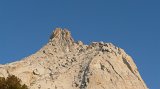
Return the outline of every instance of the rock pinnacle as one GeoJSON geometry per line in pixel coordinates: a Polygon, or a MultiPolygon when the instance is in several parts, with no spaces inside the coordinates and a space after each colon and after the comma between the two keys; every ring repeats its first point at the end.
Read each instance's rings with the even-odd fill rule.
{"type": "Polygon", "coordinates": [[[50,37],[50,42],[55,45],[58,46],[59,46],[59,49],[60,47],[63,51],[67,49],[68,50],[70,50],[74,43],[74,40],[71,35],[70,31],[66,30],[68,29],[56,28],[53,32],[50,37]]]}

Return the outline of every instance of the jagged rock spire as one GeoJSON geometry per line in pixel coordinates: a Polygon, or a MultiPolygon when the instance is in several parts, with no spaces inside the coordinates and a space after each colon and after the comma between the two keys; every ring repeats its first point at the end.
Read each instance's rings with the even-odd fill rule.
{"type": "Polygon", "coordinates": [[[74,41],[72,37],[71,38],[71,33],[66,29],[62,30],[62,28],[56,28],[53,32],[50,38],[51,41],[55,41],[60,43],[60,42],[64,41],[70,43],[71,45],[74,41]]]}
{"type": "Polygon", "coordinates": [[[50,38],[50,42],[52,42],[52,44],[59,46],[65,50],[72,48],[70,47],[73,46],[74,42],[74,40],[71,35],[70,31],[66,30],[68,29],[56,28],[53,32],[50,38]]]}

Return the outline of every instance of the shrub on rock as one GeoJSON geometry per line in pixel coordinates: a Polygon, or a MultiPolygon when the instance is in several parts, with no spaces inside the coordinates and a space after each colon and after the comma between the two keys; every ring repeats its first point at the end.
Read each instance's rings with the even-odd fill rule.
{"type": "Polygon", "coordinates": [[[14,75],[10,75],[6,78],[2,77],[0,77],[0,89],[28,89],[28,88],[25,84],[23,85],[21,84],[21,80],[14,75]]]}

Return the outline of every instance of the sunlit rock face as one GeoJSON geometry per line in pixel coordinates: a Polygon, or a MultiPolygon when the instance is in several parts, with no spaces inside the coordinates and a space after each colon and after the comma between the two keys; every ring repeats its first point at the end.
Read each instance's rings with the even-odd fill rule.
{"type": "Polygon", "coordinates": [[[52,34],[51,35],[48,43],[37,52],[34,54],[19,61],[12,63],[4,65],[0,65],[0,77],[6,77],[9,75],[15,75],[19,77],[22,81],[22,83],[24,83],[28,85],[30,89],[147,89],[147,88],[139,73],[137,68],[134,62],[130,56],[126,54],[124,50],[118,47],[117,47],[110,43],[98,42],[93,42],[92,44],[88,45],[84,45],[82,41],[75,42],[72,37],[70,32],[66,29],[56,28],[52,34]]]}

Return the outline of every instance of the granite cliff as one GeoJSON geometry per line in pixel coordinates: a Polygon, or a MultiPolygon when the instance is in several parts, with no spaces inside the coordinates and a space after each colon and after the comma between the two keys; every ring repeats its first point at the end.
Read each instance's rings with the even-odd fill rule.
{"type": "Polygon", "coordinates": [[[82,41],[75,42],[73,38],[71,37],[71,33],[67,30],[63,30],[60,28],[56,28],[55,30],[50,37],[49,41],[47,44],[34,54],[19,61],[11,63],[4,65],[0,65],[0,77],[6,77],[9,75],[15,75],[21,79],[24,84],[28,85],[30,89],[148,89],[140,75],[136,66],[132,58],[127,54],[126,54],[124,50],[120,48],[115,46],[111,43],[95,42],[89,45],[84,45],[82,41]]]}

